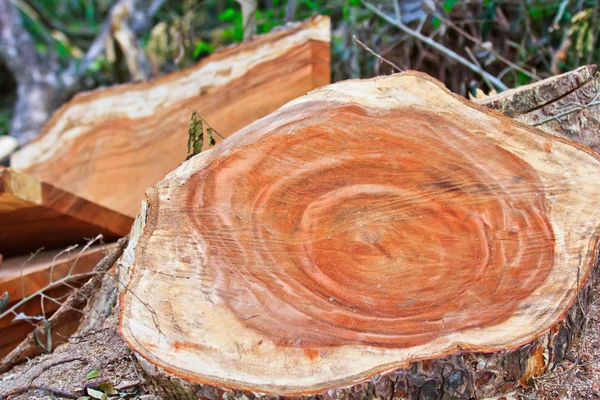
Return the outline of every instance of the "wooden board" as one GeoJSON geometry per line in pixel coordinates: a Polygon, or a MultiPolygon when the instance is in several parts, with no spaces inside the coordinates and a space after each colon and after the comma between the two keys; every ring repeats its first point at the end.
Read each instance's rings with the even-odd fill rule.
{"type": "Polygon", "coordinates": [[[318,16],[304,23],[293,25],[243,44],[226,49],[206,58],[194,67],[148,82],[94,91],[78,95],[59,110],[44,128],[40,138],[13,155],[11,161],[12,166],[94,202],[133,217],[137,214],[146,189],[154,184],[181,163],[186,157],[190,108],[197,110],[219,133],[226,136],[275,110],[285,103],[314,89],[330,82],[329,57],[330,30],[328,17],[318,16]]]}
{"type": "Polygon", "coordinates": [[[104,235],[104,240],[111,241],[127,235],[132,223],[132,218],[93,203],[49,184],[41,182],[31,176],[6,168],[0,167],[0,252],[6,257],[25,254],[42,248],[49,249],[62,248],[79,243],[83,243],[99,234],[104,235]]]}
{"type": "Polygon", "coordinates": [[[73,250],[69,253],[58,254],[63,250],[47,251],[39,253],[29,260],[30,256],[20,256],[5,260],[0,269],[0,295],[7,291],[9,295],[9,302],[13,303],[33,294],[66,276],[84,274],[91,271],[107,252],[113,251],[115,244],[103,245],[92,245],[92,246],[82,253],[80,248],[73,250]]]}
{"type": "Polygon", "coordinates": [[[451,94],[437,80],[414,72],[366,80],[346,81],[312,92],[242,130],[212,150],[188,160],[147,193],[148,206],[140,219],[147,221],[137,244],[129,289],[122,295],[120,331],[164,397],[264,394],[289,397],[319,394],[327,398],[362,397],[439,398],[484,398],[505,391],[540,374],[564,357],[566,338],[575,327],[565,321],[577,317],[578,307],[572,307],[579,292],[584,293],[595,261],[600,221],[597,202],[600,192],[600,157],[589,149],[519,123],[451,94]]]}
{"type": "MultiPolygon", "coordinates": [[[[43,290],[47,296],[54,298],[57,302],[46,299],[42,300],[40,296],[36,296],[15,311],[29,317],[38,317],[43,316],[48,319],[59,307],[72,291],[71,287],[79,287],[89,279],[85,274],[91,271],[107,252],[112,251],[115,247],[115,243],[106,246],[98,245],[91,246],[88,250],[82,252],[78,249],[72,251],[68,254],[61,251],[49,251],[38,253],[32,260],[27,256],[14,257],[6,260],[0,269],[0,295],[8,292],[9,300],[8,309],[24,298],[43,290]],[[74,278],[69,281],[69,286],[61,285],[51,285],[70,275],[74,278]]],[[[0,319],[0,358],[15,347],[32,331],[37,320],[30,321],[14,320],[14,313],[0,319]]],[[[74,332],[81,314],[74,312],[71,319],[67,320],[54,335],[54,339],[61,339],[60,334],[64,336],[74,332]]]]}

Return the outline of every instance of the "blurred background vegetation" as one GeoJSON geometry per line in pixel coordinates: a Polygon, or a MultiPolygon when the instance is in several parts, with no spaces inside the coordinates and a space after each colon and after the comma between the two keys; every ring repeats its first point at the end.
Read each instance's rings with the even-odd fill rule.
{"type": "MultiPolygon", "coordinates": [[[[400,68],[424,71],[446,83],[451,90],[463,95],[480,88],[487,92],[496,86],[476,72],[452,58],[448,52],[453,52],[500,80],[506,87],[515,87],[587,64],[599,62],[600,52],[596,46],[599,29],[598,0],[555,0],[545,1],[523,0],[405,0],[371,3],[379,10],[380,16],[360,0],[298,1],[267,0],[255,2],[255,34],[265,33],[286,22],[305,19],[316,13],[329,15],[332,20],[332,81],[391,73],[395,69],[368,51],[367,47],[400,68]],[[403,25],[442,45],[442,51],[388,21],[382,15],[393,19],[399,17],[403,25]]],[[[105,49],[85,66],[82,79],[77,91],[154,77],[189,66],[221,48],[244,40],[244,18],[238,1],[203,0],[169,0],[162,3],[150,18],[148,29],[137,35],[132,49],[106,42],[105,49]],[[149,71],[140,71],[128,64],[127,52],[138,50],[149,71]]],[[[0,0],[12,2],[17,8],[23,26],[31,36],[37,52],[63,69],[79,64],[101,32],[115,0],[0,0]]],[[[18,85],[5,60],[0,57],[0,135],[9,133],[18,85]]]]}

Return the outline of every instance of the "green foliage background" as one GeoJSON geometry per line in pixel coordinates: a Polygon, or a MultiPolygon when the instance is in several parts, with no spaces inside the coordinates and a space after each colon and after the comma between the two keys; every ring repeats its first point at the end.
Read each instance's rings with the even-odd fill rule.
{"type": "MultiPolygon", "coordinates": [[[[598,62],[600,55],[596,41],[599,31],[598,0],[577,1],[555,0],[484,0],[478,1],[438,0],[423,25],[423,32],[453,50],[464,55],[466,45],[470,47],[483,67],[512,87],[532,82],[530,77],[499,62],[489,48],[542,78],[588,63],[598,62]],[[448,20],[486,43],[487,48],[471,43],[449,26],[448,20]]],[[[316,13],[328,15],[332,17],[332,80],[338,80],[393,72],[352,40],[353,34],[378,53],[402,67],[422,70],[444,81],[451,90],[464,94],[486,84],[479,77],[467,69],[448,60],[369,12],[358,0],[313,1],[294,1],[293,20],[302,20],[316,13]]],[[[206,0],[202,1],[176,0],[166,2],[152,20],[153,29],[139,39],[148,57],[155,76],[186,67],[221,48],[241,41],[243,36],[242,17],[239,4],[235,1],[206,0]]],[[[59,62],[65,65],[82,57],[106,19],[113,0],[16,0],[26,27],[34,37],[37,50],[43,54],[56,54],[59,62]]],[[[86,72],[85,89],[124,82],[129,79],[124,62],[104,57],[96,60],[86,72]]],[[[258,34],[266,33],[286,22],[287,0],[259,1],[256,16],[258,34]]],[[[16,86],[0,60],[0,135],[8,133],[16,86]]],[[[377,2],[391,15],[393,11],[393,1],[377,2]]]]}

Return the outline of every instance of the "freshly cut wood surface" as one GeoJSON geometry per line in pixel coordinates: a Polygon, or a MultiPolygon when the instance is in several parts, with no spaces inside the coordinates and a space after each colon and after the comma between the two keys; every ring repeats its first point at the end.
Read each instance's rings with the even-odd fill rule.
{"type": "Polygon", "coordinates": [[[425,75],[413,72],[366,80],[351,80],[326,87],[294,101],[234,135],[211,151],[190,159],[147,192],[146,225],[138,239],[130,283],[121,300],[121,333],[157,386],[163,388],[166,396],[219,397],[229,390],[290,396],[319,393],[326,397],[364,395],[386,397],[450,396],[483,397],[500,393],[537,375],[562,358],[569,334],[564,320],[578,309],[572,306],[580,290],[587,284],[595,259],[600,220],[598,209],[600,158],[588,148],[552,136],[475,105],[447,91],[440,83],[425,75]]]}
{"type": "Polygon", "coordinates": [[[114,240],[127,235],[134,219],[78,197],[70,193],[38,180],[26,174],[0,167],[0,251],[4,257],[10,257],[35,251],[41,248],[52,249],[83,243],[101,233],[107,241],[114,240]]]}
{"type": "Polygon", "coordinates": [[[287,102],[330,82],[329,55],[330,30],[328,17],[318,16],[304,23],[296,24],[240,45],[226,49],[206,58],[194,67],[148,82],[94,91],[79,95],[59,110],[44,128],[40,138],[11,157],[11,166],[106,207],[134,217],[146,190],[179,165],[186,157],[186,147],[191,108],[196,110],[221,134],[227,136],[275,110],[287,102]]]}
{"type": "Polygon", "coordinates": [[[600,85],[596,76],[596,65],[588,65],[569,72],[528,85],[509,90],[477,101],[481,105],[497,110],[526,124],[535,126],[549,133],[572,140],[590,147],[600,153],[600,108],[598,102],[600,95],[599,89],[600,85]],[[593,101],[598,104],[589,106],[593,101]]]}

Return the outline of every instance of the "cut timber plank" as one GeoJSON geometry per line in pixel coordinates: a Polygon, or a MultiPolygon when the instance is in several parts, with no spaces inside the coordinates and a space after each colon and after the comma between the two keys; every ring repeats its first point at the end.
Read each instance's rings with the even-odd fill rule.
{"type": "Polygon", "coordinates": [[[24,254],[41,248],[50,249],[81,243],[100,234],[109,241],[128,235],[133,219],[78,197],[70,193],[38,180],[28,175],[0,166],[0,252],[6,257],[24,254]]]}
{"type": "Polygon", "coordinates": [[[165,398],[205,398],[256,393],[290,397],[318,394],[326,398],[360,397],[439,398],[481,398],[495,395],[540,374],[564,356],[564,339],[574,327],[564,322],[579,310],[573,306],[578,293],[585,290],[594,263],[600,227],[600,212],[596,204],[600,193],[600,157],[587,148],[514,121],[455,96],[429,76],[413,72],[372,79],[342,82],[310,93],[238,132],[213,150],[190,159],[147,192],[148,206],[140,219],[147,221],[136,247],[131,280],[121,299],[120,332],[165,398]]]}
{"type": "Polygon", "coordinates": [[[481,105],[501,112],[529,125],[536,126],[544,131],[581,143],[600,153],[600,103],[594,106],[581,109],[570,113],[579,107],[598,101],[600,97],[596,75],[596,65],[589,65],[545,80],[506,91],[477,101],[481,105]]]}
{"type": "Polygon", "coordinates": [[[83,278],[82,274],[90,273],[105,253],[111,251],[115,248],[115,244],[103,245],[93,245],[82,253],[78,248],[66,254],[61,250],[40,252],[29,260],[30,256],[21,256],[5,260],[0,270],[0,294],[8,291],[10,303],[14,303],[47,287],[51,284],[69,275],[74,275],[79,279],[83,278]]]}
{"type": "Polygon", "coordinates": [[[275,110],[285,103],[314,89],[330,82],[329,59],[330,30],[328,17],[318,16],[304,23],[296,24],[240,45],[226,49],[206,58],[194,67],[148,82],[95,91],[79,95],[59,110],[45,127],[40,138],[11,157],[12,166],[94,202],[134,217],[137,213],[146,188],[153,185],[176,167],[185,159],[191,108],[197,110],[221,135],[228,135],[275,110]]]}
{"type": "MultiPolygon", "coordinates": [[[[106,253],[111,251],[115,248],[115,244],[105,245],[94,245],[84,251],[77,249],[68,254],[61,250],[41,252],[32,257],[26,256],[16,257],[6,260],[0,269],[0,294],[8,293],[9,303],[7,309],[9,309],[24,298],[31,296],[38,292],[43,291],[46,296],[56,300],[42,299],[39,295],[26,302],[15,310],[16,313],[22,313],[29,317],[36,317],[43,316],[48,319],[72,291],[71,287],[79,287],[89,279],[89,274],[106,253]],[[60,283],[66,278],[69,286],[60,283]]],[[[11,313],[0,319],[0,354],[4,355],[14,348],[32,331],[37,320],[27,321],[13,321],[14,314],[11,313]]],[[[81,314],[74,311],[70,319],[65,321],[64,327],[60,327],[60,333],[64,335],[71,334],[77,327],[81,314]]]]}

